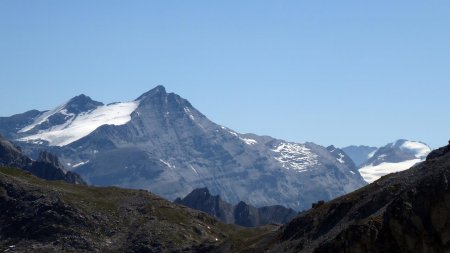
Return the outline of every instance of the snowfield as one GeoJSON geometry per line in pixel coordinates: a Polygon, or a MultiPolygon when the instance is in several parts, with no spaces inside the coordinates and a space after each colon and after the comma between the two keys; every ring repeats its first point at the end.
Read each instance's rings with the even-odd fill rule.
{"type": "Polygon", "coordinates": [[[288,169],[292,169],[301,172],[307,171],[310,168],[318,164],[318,156],[310,151],[311,150],[300,144],[292,143],[281,143],[276,147],[272,151],[276,153],[275,159],[281,164],[283,168],[288,169]]]}
{"type": "MultiPolygon", "coordinates": [[[[73,117],[63,124],[51,127],[50,129],[41,130],[36,134],[24,137],[18,140],[21,141],[32,142],[47,141],[50,146],[65,146],[86,136],[102,125],[121,125],[125,124],[131,120],[131,114],[138,106],[140,102],[134,101],[133,102],[117,103],[98,107],[90,112],[84,113],[77,116],[73,115],[67,115],[73,117]]],[[[64,114],[65,112],[63,106],[45,113],[39,117],[30,125],[20,130],[20,132],[26,132],[31,130],[38,125],[45,122],[52,115],[59,112],[64,114]]]]}
{"type": "Polygon", "coordinates": [[[382,163],[376,166],[370,165],[361,168],[359,171],[364,180],[368,182],[369,183],[371,183],[377,180],[381,177],[388,174],[402,171],[410,168],[416,164],[423,161],[424,160],[418,159],[414,159],[398,163],[382,163]]]}
{"type": "MultiPolygon", "coordinates": [[[[371,183],[374,181],[387,174],[402,171],[410,168],[416,164],[425,160],[427,155],[431,152],[430,147],[423,143],[415,141],[400,140],[396,142],[386,145],[391,148],[398,147],[403,153],[412,155],[416,158],[395,163],[391,162],[382,162],[377,165],[370,164],[360,168],[359,171],[362,176],[367,183],[371,183]]],[[[377,161],[384,161],[388,154],[382,154],[377,157],[377,161]]]]}
{"type": "Polygon", "coordinates": [[[405,143],[400,146],[400,149],[408,151],[415,154],[416,158],[423,159],[425,159],[427,155],[431,152],[431,149],[426,145],[420,142],[410,141],[406,141],[405,143]]]}

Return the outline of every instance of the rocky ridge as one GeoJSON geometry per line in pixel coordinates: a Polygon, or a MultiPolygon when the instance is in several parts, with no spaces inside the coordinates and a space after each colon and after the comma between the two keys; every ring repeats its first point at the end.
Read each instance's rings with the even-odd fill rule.
{"type": "Polygon", "coordinates": [[[283,224],[288,222],[298,215],[298,213],[292,209],[286,208],[282,206],[269,206],[257,208],[247,204],[242,201],[235,205],[233,205],[222,200],[219,195],[212,196],[207,188],[200,188],[193,191],[182,199],[178,198],[173,202],[184,205],[191,208],[205,212],[226,223],[232,224],[236,224],[241,226],[250,227],[260,226],[274,223],[277,224],[283,224]]]}
{"type": "Polygon", "coordinates": [[[13,145],[12,143],[0,136],[0,166],[6,166],[20,168],[29,172],[41,178],[49,180],[62,180],[69,183],[80,184],[86,184],[82,178],[76,173],[69,171],[67,171],[56,156],[46,151],[41,151],[37,160],[35,162],[23,154],[20,148],[13,145]]]}

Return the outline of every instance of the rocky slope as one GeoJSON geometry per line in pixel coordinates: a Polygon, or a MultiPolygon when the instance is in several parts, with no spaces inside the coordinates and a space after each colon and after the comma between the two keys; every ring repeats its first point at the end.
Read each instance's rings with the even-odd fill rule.
{"type": "Polygon", "coordinates": [[[19,169],[0,167],[0,251],[5,252],[209,252],[216,245],[225,240],[230,240],[245,245],[277,227],[250,229],[224,224],[204,213],[174,204],[148,192],[140,190],[128,190],[111,187],[107,188],[98,188],[80,185],[69,184],[59,181],[45,181],[19,169]]]}
{"type": "MultiPolygon", "coordinates": [[[[296,218],[278,231],[274,232],[249,246],[244,252],[368,252],[376,253],[399,252],[450,252],[450,187],[449,183],[450,173],[450,142],[449,146],[430,152],[425,162],[418,164],[408,170],[388,175],[361,189],[328,202],[317,205],[312,209],[296,218]]],[[[227,248],[233,248],[234,243],[230,241],[223,244],[217,251],[227,248]]]]}
{"type": "Polygon", "coordinates": [[[69,183],[80,184],[85,184],[84,180],[76,173],[65,170],[64,166],[60,163],[58,158],[54,155],[43,150],[35,162],[23,154],[19,147],[14,146],[12,143],[0,136],[0,166],[8,166],[20,168],[29,172],[41,178],[49,180],[63,180],[69,183]]]}
{"type": "Polygon", "coordinates": [[[51,111],[42,112],[32,111],[22,114],[0,119],[0,132],[19,143],[27,154],[33,157],[38,157],[38,151],[44,147],[57,155],[68,168],[78,173],[89,183],[101,186],[113,185],[128,188],[146,189],[171,200],[179,196],[184,196],[197,188],[207,187],[212,193],[220,195],[226,201],[233,204],[243,201],[257,207],[273,205],[283,205],[299,211],[307,208],[314,202],[321,199],[327,200],[349,192],[366,184],[358,171],[323,147],[312,143],[294,143],[265,136],[259,136],[252,134],[241,134],[212,122],[192,106],[188,101],[173,93],[167,93],[164,87],[158,86],[130,102],[105,105],[82,95],[75,98],[51,111]]]}
{"type": "Polygon", "coordinates": [[[369,159],[370,159],[378,148],[376,147],[367,146],[361,145],[357,146],[353,145],[351,146],[343,147],[342,149],[353,161],[357,167],[361,166],[363,164],[369,159]]]}
{"type": "Polygon", "coordinates": [[[213,196],[211,195],[207,188],[200,188],[193,191],[182,199],[176,198],[175,203],[184,205],[191,208],[205,212],[213,216],[226,223],[239,225],[247,227],[252,227],[265,225],[273,223],[279,224],[283,224],[288,222],[298,215],[298,213],[292,209],[286,208],[282,206],[269,206],[257,208],[240,201],[237,205],[233,205],[222,200],[219,195],[213,196]]]}

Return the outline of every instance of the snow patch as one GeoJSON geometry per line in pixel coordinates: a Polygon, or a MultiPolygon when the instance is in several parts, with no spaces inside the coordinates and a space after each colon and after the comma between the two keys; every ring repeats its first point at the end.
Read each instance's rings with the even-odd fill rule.
{"type": "Polygon", "coordinates": [[[301,172],[307,171],[309,168],[314,166],[318,164],[318,156],[310,151],[311,150],[300,144],[290,143],[281,143],[276,147],[272,151],[279,154],[274,158],[281,164],[283,168],[288,169],[292,169],[301,172]]]}
{"type": "Polygon", "coordinates": [[[196,169],[191,165],[190,164],[190,168],[198,175],[198,173],[196,169]]]}
{"type": "Polygon", "coordinates": [[[186,114],[188,114],[191,120],[195,121],[195,118],[189,108],[185,107],[184,106],[184,110],[186,114]]]}
{"type": "MultiPolygon", "coordinates": [[[[33,135],[24,137],[18,140],[27,142],[40,141],[44,140],[48,142],[50,146],[65,146],[86,136],[93,132],[94,130],[103,125],[121,125],[125,124],[131,120],[131,113],[138,107],[139,103],[135,101],[131,102],[111,104],[112,105],[101,106],[89,112],[81,114],[63,124],[55,126],[49,129],[39,131],[38,133],[33,135]]],[[[45,113],[36,119],[34,123],[20,130],[25,133],[46,120],[50,116],[55,113],[53,109],[52,113],[45,113]]]]}
{"type": "Polygon", "coordinates": [[[85,164],[89,163],[89,160],[85,161],[83,161],[72,166],[72,168],[75,168],[85,164]]]}
{"type": "Polygon", "coordinates": [[[343,164],[346,162],[342,159],[346,156],[345,155],[341,153],[337,154],[339,155],[339,158],[337,158],[337,161],[342,164],[343,164]]]}
{"type": "Polygon", "coordinates": [[[252,139],[239,137],[239,139],[243,141],[248,145],[254,145],[258,143],[256,140],[252,139]]]}
{"type": "Polygon", "coordinates": [[[161,162],[171,169],[175,169],[177,167],[173,165],[168,162],[161,159],[158,160],[161,162]]]}
{"type": "Polygon", "coordinates": [[[36,127],[36,126],[41,124],[48,120],[49,117],[60,111],[62,111],[66,104],[63,104],[52,110],[45,112],[37,118],[35,119],[33,123],[27,126],[26,126],[18,131],[19,133],[23,133],[31,130],[36,127]]]}
{"type": "Polygon", "coordinates": [[[226,128],[222,126],[220,127],[225,130],[231,134],[232,135],[239,138],[242,141],[246,144],[249,145],[254,145],[258,143],[256,140],[248,138],[244,138],[242,137],[237,133],[233,131],[229,130],[226,128]]]}
{"type": "Polygon", "coordinates": [[[239,137],[239,135],[235,132],[227,130],[230,134],[234,136],[239,137]]]}

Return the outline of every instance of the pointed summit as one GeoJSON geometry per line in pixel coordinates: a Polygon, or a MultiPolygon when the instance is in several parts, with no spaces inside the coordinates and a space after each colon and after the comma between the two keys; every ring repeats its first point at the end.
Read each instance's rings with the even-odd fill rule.
{"type": "Polygon", "coordinates": [[[83,94],[81,94],[69,100],[64,107],[67,111],[69,113],[80,114],[78,113],[82,112],[90,111],[98,107],[103,105],[103,103],[96,101],[92,100],[90,97],[83,94]]]}
{"type": "Polygon", "coordinates": [[[159,96],[163,96],[167,95],[167,93],[165,87],[161,85],[159,85],[154,88],[146,92],[137,98],[136,101],[140,100],[144,100],[149,97],[159,96]]]}

